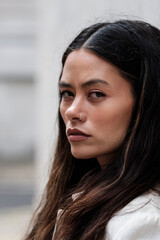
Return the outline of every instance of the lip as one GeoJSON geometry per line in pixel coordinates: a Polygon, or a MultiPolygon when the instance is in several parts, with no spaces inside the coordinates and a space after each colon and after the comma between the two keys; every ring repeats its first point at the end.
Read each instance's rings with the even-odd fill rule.
{"type": "Polygon", "coordinates": [[[91,136],[86,133],[76,128],[72,129],[70,127],[67,131],[68,140],[72,142],[77,142],[85,140],[89,138],[91,136]]]}

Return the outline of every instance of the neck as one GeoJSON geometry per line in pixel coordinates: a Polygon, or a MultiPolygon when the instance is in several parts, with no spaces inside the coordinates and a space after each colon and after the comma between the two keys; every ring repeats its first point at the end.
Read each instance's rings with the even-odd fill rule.
{"type": "Polygon", "coordinates": [[[117,152],[112,152],[114,153],[111,153],[97,157],[97,160],[102,170],[109,164],[114,160],[117,154],[117,152]]]}

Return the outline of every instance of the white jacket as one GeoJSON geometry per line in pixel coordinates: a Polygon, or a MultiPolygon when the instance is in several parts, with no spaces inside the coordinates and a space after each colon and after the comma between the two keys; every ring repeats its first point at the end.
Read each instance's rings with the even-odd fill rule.
{"type": "Polygon", "coordinates": [[[106,228],[106,233],[105,240],[160,240],[160,196],[153,192],[149,192],[151,193],[144,194],[136,198],[127,205],[112,218],[109,222],[106,228]]]}
{"type": "MultiPolygon", "coordinates": [[[[128,204],[113,217],[112,218],[107,225],[106,230],[106,236],[105,234],[104,240],[160,240],[160,196],[153,192],[149,192],[149,193],[144,194],[136,198],[128,204]]],[[[60,208],[57,215],[57,218],[59,218],[63,211],[60,208]]],[[[79,194],[79,193],[72,196],[73,200],[77,198],[79,194]]],[[[54,239],[54,235],[53,233],[53,238],[51,239],[54,239]]]]}

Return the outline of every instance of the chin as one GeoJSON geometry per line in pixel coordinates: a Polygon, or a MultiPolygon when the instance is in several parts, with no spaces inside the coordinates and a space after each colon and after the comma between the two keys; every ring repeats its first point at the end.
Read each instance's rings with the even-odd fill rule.
{"type": "Polygon", "coordinates": [[[80,159],[89,159],[94,158],[96,157],[92,154],[86,153],[86,154],[83,152],[77,152],[71,151],[72,154],[75,158],[80,159]]]}

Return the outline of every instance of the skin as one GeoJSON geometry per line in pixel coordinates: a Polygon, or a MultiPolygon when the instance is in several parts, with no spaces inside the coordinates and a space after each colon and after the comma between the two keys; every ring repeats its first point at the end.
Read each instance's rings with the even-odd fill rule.
{"type": "Polygon", "coordinates": [[[125,78],[121,76],[118,68],[98,56],[94,53],[88,50],[80,49],[81,50],[76,50],[70,53],[66,60],[60,81],[60,90],[62,97],[60,108],[60,112],[66,126],[66,130],[76,128],[90,136],[82,141],[70,141],[71,151],[74,157],[82,159],[94,158],[96,157],[101,167],[105,165],[113,159],[118,149],[123,142],[129,125],[135,103],[135,99],[133,95],[131,85],[125,78]]]}

